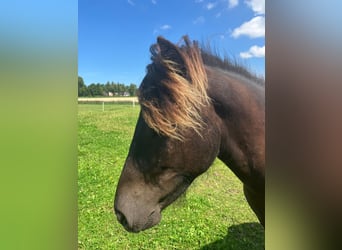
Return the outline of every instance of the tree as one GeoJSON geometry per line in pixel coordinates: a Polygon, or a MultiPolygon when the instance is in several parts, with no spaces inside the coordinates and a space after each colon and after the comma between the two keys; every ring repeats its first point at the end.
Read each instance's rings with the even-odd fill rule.
{"type": "Polygon", "coordinates": [[[84,82],[82,77],[78,76],[78,88],[83,87],[81,86],[85,86],[84,82]]]}
{"type": "Polygon", "coordinates": [[[94,97],[99,96],[103,96],[103,89],[101,85],[102,84],[96,83],[98,84],[93,83],[89,85],[88,88],[90,95],[94,97]]]}
{"type": "Polygon", "coordinates": [[[137,86],[133,83],[132,82],[129,86],[122,83],[116,83],[112,81],[112,82],[107,81],[106,84],[96,83],[98,84],[92,83],[88,86],[86,86],[81,76],[78,76],[78,96],[81,97],[90,96],[94,97],[99,96],[107,96],[109,91],[116,95],[122,96],[126,93],[128,92],[130,96],[136,96],[137,94],[137,86]]]}
{"type": "Polygon", "coordinates": [[[87,86],[85,85],[82,77],[78,76],[78,96],[81,97],[85,96],[89,96],[89,92],[87,86]]]}
{"type": "Polygon", "coordinates": [[[132,82],[128,88],[128,91],[130,95],[131,96],[135,96],[137,91],[137,86],[134,84],[132,82]]]}
{"type": "Polygon", "coordinates": [[[110,91],[111,92],[113,93],[113,89],[112,82],[111,84],[108,80],[107,82],[103,87],[103,92],[104,90],[106,97],[110,91]]]}

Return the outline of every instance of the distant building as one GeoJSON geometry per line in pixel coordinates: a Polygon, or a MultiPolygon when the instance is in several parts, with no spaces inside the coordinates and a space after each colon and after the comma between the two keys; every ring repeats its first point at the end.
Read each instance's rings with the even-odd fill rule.
{"type": "Polygon", "coordinates": [[[114,94],[112,92],[108,92],[108,96],[111,96],[111,98],[114,94]]]}

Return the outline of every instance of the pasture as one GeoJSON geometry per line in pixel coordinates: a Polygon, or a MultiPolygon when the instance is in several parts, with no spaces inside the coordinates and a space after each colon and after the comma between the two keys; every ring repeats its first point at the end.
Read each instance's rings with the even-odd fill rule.
{"type": "Polygon", "coordinates": [[[113,104],[107,103],[103,112],[102,104],[78,104],[78,249],[235,249],[264,249],[264,231],[262,227],[248,205],[243,194],[241,183],[223,163],[217,160],[207,172],[195,180],[184,196],[164,210],[161,223],[157,226],[137,234],[127,233],[117,221],[113,211],[113,202],[116,186],[130,145],[140,108],[131,104],[113,104]]]}

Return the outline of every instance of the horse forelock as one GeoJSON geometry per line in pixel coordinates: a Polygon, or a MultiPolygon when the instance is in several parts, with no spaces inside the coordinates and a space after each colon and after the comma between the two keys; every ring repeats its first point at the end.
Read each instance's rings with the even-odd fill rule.
{"type": "Polygon", "coordinates": [[[147,75],[140,87],[139,92],[139,99],[142,109],[142,114],[144,119],[148,126],[160,134],[169,137],[179,140],[183,140],[185,133],[188,129],[193,129],[201,136],[201,130],[205,125],[202,117],[201,110],[210,103],[210,99],[207,94],[208,80],[200,52],[197,43],[191,43],[187,37],[183,37],[184,45],[178,46],[170,44],[171,48],[167,51],[168,55],[163,57],[162,48],[157,44],[151,46],[152,62],[147,68],[148,70],[147,75]]]}

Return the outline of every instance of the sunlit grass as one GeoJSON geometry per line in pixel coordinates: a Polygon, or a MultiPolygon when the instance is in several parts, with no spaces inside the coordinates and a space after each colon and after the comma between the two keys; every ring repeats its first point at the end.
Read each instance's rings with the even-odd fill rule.
{"type": "Polygon", "coordinates": [[[125,105],[121,104],[107,105],[103,112],[101,105],[95,105],[79,104],[78,118],[79,122],[78,137],[78,245],[79,249],[252,249],[264,249],[264,232],[243,196],[241,183],[227,167],[220,161],[216,160],[211,168],[205,173],[194,181],[184,196],[164,211],[161,223],[155,227],[137,234],[133,234],[126,232],[116,219],[113,213],[113,201],[116,187],[130,144],[139,112],[139,106],[125,105]]]}

